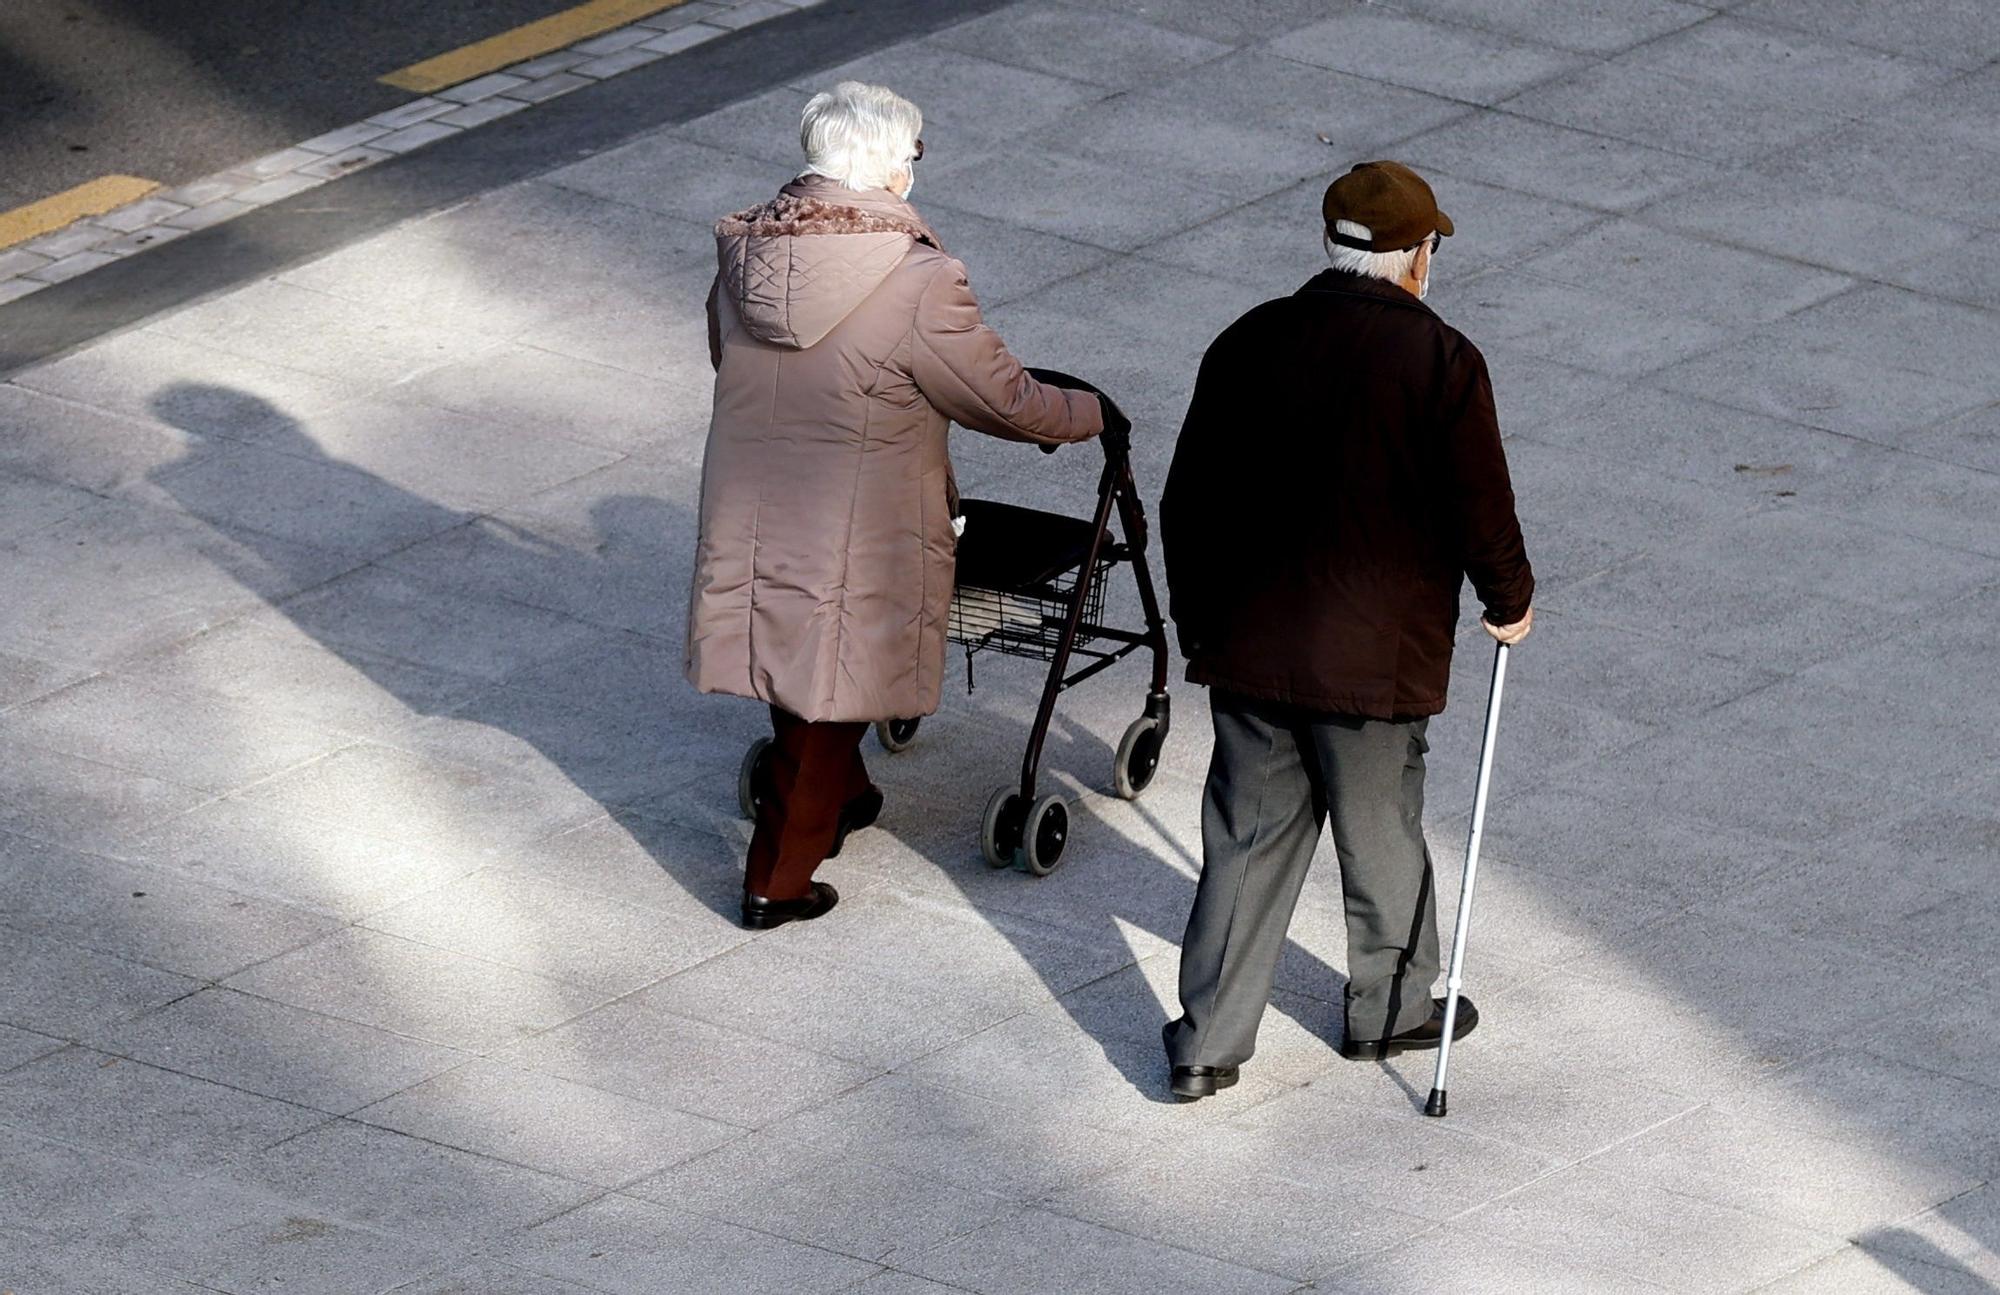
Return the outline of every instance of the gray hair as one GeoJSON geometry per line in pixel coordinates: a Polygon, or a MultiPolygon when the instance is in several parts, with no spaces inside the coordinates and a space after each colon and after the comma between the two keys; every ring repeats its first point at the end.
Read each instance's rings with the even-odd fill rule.
{"type": "Polygon", "coordinates": [[[913,160],[923,119],[915,105],[885,87],[848,80],[812,97],[804,109],[801,126],[801,142],[809,173],[824,176],[856,191],[886,188],[913,160]]]}
{"type": "MultiPolygon", "coordinates": [[[[1375,252],[1334,243],[1330,233],[1322,240],[1331,265],[1336,269],[1390,282],[1399,282],[1410,275],[1418,250],[1423,244],[1391,252],[1375,252]]],[[[1374,233],[1368,227],[1349,220],[1338,220],[1335,231],[1357,239],[1372,239],[1374,233]]]]}

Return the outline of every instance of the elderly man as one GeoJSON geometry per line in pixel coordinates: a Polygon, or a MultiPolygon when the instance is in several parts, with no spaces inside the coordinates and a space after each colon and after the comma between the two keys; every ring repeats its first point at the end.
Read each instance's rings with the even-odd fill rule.
{"type": "MultiPolygon", "coordinates": [[[[1193,1100],[1234,1083],[1253,1046],[1304,876],[1329,813],[1341,872],[1348,940],[1344,1057],[1372,1059],[1441,1043],[1443,1003],[1429,992],[1440,970],[1432,871],[1421,826],[1427,718],[1444,708],[1461,581],[1469,576],[1492,637],[1513,644],[1529,633],[1533,589],[1484,362],[1477,348],[1424,305],[1433,256],[1453,228],[1424,179],[1395,161],[1358,164],[1324,192],[1324,245],[1333,264],[1292,295],[1257,306],[1223,332],[1206,353],[1166,486],[1161,521],[1171,605],[1191,681],[1210,686],[1215,739],[1203,810],[1204,865],[1182,950],[1179,1017],[1164,1029],[1175,1094],[1193,1100]]],[[[1479,1015],[1461,998],[1455,1036],[1470,1032],[1479,1015]]]]}
{"type": "Polygon", "coordinates": [[[752,930],[821,917],[838,901],[834,887],[812,876],[850,832],[871,825],[883,805],[858,752],[871,721],[926,716],[939,705],[955,559],[955,498],[946,437],[951,422],[998,437],[1049,444],[1087,439],[1104,429],[1105,407],[1096,396],[1047,386],[1030,377],[983,320],[963,267],[908,201],[924,149],[918,108],[885,87],[846,81],[806,103],[800,131],[806,169],[771,200],[717,224],[718,272],[708,303],[711,358],[717,370],[688,627],[687,676],[698,689],[766,702],[775,730],[757,790],[758,817],[747,860],[741,918],[752,930]]]}

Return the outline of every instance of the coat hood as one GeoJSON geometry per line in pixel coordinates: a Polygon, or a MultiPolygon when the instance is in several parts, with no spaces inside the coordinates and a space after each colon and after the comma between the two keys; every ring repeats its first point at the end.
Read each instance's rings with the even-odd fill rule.
{"type": "Polygon", "coordinates": [[[774,200],[723,219],[716,224],[721,288],[733,302],[743,328],[760,342],[800,350],[818,343],[860,305],[903,260],[918,241],[938,247],[936,237],[906,201],[884,190],[856,192],[822,176],[803,176],[787,185],[774,200]]]}

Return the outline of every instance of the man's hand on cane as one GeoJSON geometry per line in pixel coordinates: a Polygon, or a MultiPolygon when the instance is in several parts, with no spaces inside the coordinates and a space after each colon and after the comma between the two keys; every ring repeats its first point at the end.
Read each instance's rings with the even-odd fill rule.
{"type": "Polygon", "coordinates": [[[1510,646],[1515,645],[1527,637],[1532,628],[1533,618],[1533,610],[1531,606],[1520,620],[1509,625],[1498,626],[1482,617],[1481,624],[1488,634],[1500,643],[1510,646]]]}

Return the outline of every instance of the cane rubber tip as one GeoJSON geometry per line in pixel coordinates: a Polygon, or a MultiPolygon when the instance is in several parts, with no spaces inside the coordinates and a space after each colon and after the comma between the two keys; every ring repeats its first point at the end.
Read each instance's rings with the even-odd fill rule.
{"type": "Polygon", "coordinates": [[[1444,1117],[1447,1113],[1447,1097],[1445,1091],[1434,1087],[1430,1093],[1424,1109],[1425,1115],[1432,1117],[1444,1117]]]}

